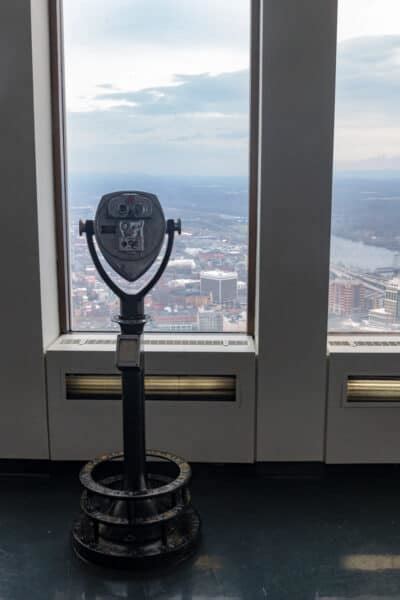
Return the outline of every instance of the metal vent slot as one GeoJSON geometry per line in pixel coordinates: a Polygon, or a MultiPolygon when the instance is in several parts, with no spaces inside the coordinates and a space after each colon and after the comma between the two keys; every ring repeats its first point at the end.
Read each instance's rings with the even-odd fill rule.
{"type": "Polygon", "coordinates": [[[400,347],[400,340],[329,340],[329,345],[332,347],[336,346],[337,347],[374,347],[378,348],[383,347],[400,347]]]}
{"type": "Polygon", "coordinates": [[[393,347],[400,346],[400,341],[391,341],[387,340],[381,341],[369,341],[362,340],[358,341],[354,341],[352,345],[361,347],[363,346],[382,347],[393,347]]]}
{"type": "Polygon", "coordinates": [[[227,345],[231,345],[232,342],[220,340],[198,340],[176,339],[170,338],[172,339],[168,339],[160,340],[162,339],[152,340],[145,340],[145,344],[156,345],[202,345],[200,346],[209,345],[216,345],[220,346],[227,345]]]}
{"type": "Polygon", "coordinates": [[[83,344],[110,344],[114,345],[116,344],[116,340],[114,339],[102,339],[94,338],[96,339],[91,338],[84,340],[83,344]]]}
{"type": "MultiPolygon", "coordinates": [[[[154,375],[145,377],[145,391],[147,400],[209,401],[236,401],[236,376],[213,376],[201,375],[197,376],[179,375],[154,375]]],[[[65,375],[66,391],[67,400],[121,400],[121,375],[107,374],[102,375],[96,374],[76,374],[70,373],[65,375]]]]}
{"type": "MultiPolygon", "coordinates": [[[[221,346],[248,346],[248,340],[224,340],[218,339],[214,340],[178,339],[170,338],[172,339],[145,339],[144,341],[145,345],[176,345],[221,346]]],[[[60,345],[115,345],[116,341],[115,339],[105,338],[69,338],[67,337],[60,340],[60,345]]]]}
{"type": "Polygon", "coordinates": [[[384,377],[350,376],[347,381],[347,400],[349,403],[372,402],[381,402],[400,403],[400,377],[396,378],[392,376],[384,377]]]}

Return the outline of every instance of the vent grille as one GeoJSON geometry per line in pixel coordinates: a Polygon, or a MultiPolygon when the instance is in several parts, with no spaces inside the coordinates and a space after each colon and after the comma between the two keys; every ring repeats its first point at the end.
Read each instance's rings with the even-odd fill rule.
{"type": "Polygon", "coordinates": [[[332,340],[334,341],[329,341],[329,345],[332,346],[341,347],[345,346],[350,347],[400,347],[400,340],[354,340],[350,341],[346,340],[332,340]]]}
{"type": "Polygon", "coordinates": [[[347,401],[350,403],[361,403],[381,402],[400,403],[400,377],[384,377],[350,376],[347,381],[347,401]]]}
{"type": "Polygon", "coordinates": [[[389,340],[381,341],[373,341],[361,340],[359,341],[355,341],[354,340],[353,345],[357,347],[357,346],[361,347],[365,346],[376,347],[393,347],[400,346],[400,341],[387,341],[389,340]]]}
{"type": "MultiPolygon", "coordinates": [[[[144,341],[145,345],[153,345],[157,346],[164,345],[180,345],[215,346],[248,346],[248,340],[237,340],[217,339],[213,340],[191,339],[180,339],[172,338],[170,339],[145,339],[144,341]]],[[[116,345],[116,339],[104,338],[70,338],[66,337],[61,339],[59,343],[62,345],[116,345]]]]}
{"type": "MultiPolygon", "coordinates": [[[[145,392],[147,400],[212,401],[236,401],[236,376],[213,376],[201,375],[197,376],[181,375],[154,375],[145,377],[145,392]]],[[[86,400],[90,399],[97,400],[121,400],[121,376],[110,374],[78,374],[70,373],[65,376],[66,394],[67,400],[86,400]]]]}
{"type": "Polygon", "coordinates": [[[112,339],[108,338],[107,339],[97,338],[73,338],[65,337],[58,342],[62,345],[83,345],[90,344],[88,345],[98,344],[105,345],[103,344],[110,345],[116,345],[116,339],[112,339]]]}
{"type": "Polygon", "coordinates": [[[87,339],[79,340],[78,342],[80,345],[85,344],[93,345],[94,344],[106,344],[115,345],[117,340],[113,339],[106,339],[91,338],[87,339]]]}

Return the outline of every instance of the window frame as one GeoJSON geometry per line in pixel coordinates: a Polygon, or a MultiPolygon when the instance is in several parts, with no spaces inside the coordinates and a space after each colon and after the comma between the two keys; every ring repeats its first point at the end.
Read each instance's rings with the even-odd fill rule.
{"type": "MultiPolygon", "coordinates": [[[[60,328],[61,334],[72,333],[71,302],[68,213],[67,173],[65,83],[64,76],[63,26],[62,0],[48,0],[50,43],[50,59],[52,110],[52,131],[55,216],[57,252],[57,278],[60,328]]],[[[257,245],[257,218],[259,126],[259,73],[260,33],[259,24],[261,0],[248,0],[250,4],[250,43],[249,96],[249,128],[248,213],[248,269],[247,292],[247,320],[246,329],[243,334],[255,337],[257,245]]]]}
{"type": "MultiPolygon", "coordinates": [[[[327,347],[328,332],[327,325],[328,307],[331,209],[332,193],[337,9],[337,1],[294,0],[252,0],[250,137],[249,260],[249,294],[254,294],[248,308],[249,333],[254,334],[257,371],[254,377],[257,404],[253,420],[255,461],[327,461],[327,436],[340,437],[340,432],[327,417],[327,387],[333,379],[327,347]],[[286,306],[289,301],[296,304],[291,315],[286,306]],[[308,283],[306,290],[300,290],[304,280],[308,283]],[[305,214],[313,214],[313,219],[305,218],[305,214]]],[[[56,185],[57,194],[64,194],[64,204],[57,198],[57,206],[63,208],[59,222],[64,219],[63,233],[65,226],[65,172],[56,185]]],[[[60,0],[49,0],[55,26],[60,27],[60,0]]],[[[185,347],[185,356],[190,360],[197,360],[196,346],[185,347]]],[[[63,153],[54,153],[58,168],[64,168],[63,153]]],[[[180,356],[170,356],[172,369],[179,368],[180,356]]],[[[61,50],[58,36],[53,44],[52,56],[61,50]]],[[[53,100],[59,111],[60,93],[55,95],[53,86],[53,100]]],[[[69,265],[68,256],[57,264],[69,265]]],[[[74,360],[82,355],[72,350],[74,360]]],[[[99,350],[93,360],[100,360],[101,354],[99,350]]],[[[60,126],[54,133],[66,133],[60,126]]],[[[163,363],[169,355],[165,351],[162,355],[163,363]]],[[[60,84],[57,65],[56,86],[60,84]]],[[[244,415],[250,408],[242,406],[244,415]]],[[[60,361],[67,363],[67,354],[60,361]]],[[[61,297],[66,288],[62,284],[61,297]]],[[[63,112],[56,113],[58,120],[63,112]]]]}
{"type": "Polygon", "coordinates": [[[50,67],[52,138],[54,199],[55,213],[57,268],[58,305],[61,334],[71,332],[70,321],[70,285],[68,239],[68,219],[67,200],[66,163],[65,103],[64,82],[63,38],[62,21],[62,4],[60,0],[48,0],[50,59],[50,67]]]}
{"type": "MultiPolygon", "coordinates": [[[[160,424],[166,447],[171,447],[179,431],[185,431],[190,446],[193,431],[207,454],[203,460],[311,461],[326,462],[400,462],[400,447],[397,433],[400,422],[399,406],[348,406],[343,401],[343,376],[398,375],[398,348],[347,348],[346,352],[326,347],[326,321],[329,271],[330,171],[328,167],[333,132],[334,66],[337,48],[334,33],[336,0],[262,0],[261,36],[260,93],[263,99],[260,132],[257,271],[256,340],[248,345],[252,368],[243,363],[236,347],[219,352],[213,347],[200,353],[198,345],[171,346],[171,352],[161,345],[159,352],[149,352],[155,370],[172,374],[184,371],[201,368],[203,373],[235,374],[232,357],[237,357],[237,372],[244,373],[243,398],[237,404],[236,430],[231,430],[223,412],[203,411],[203,429],[199,431],[197,405],[159,405],[153,417],[169,420],[160,424]],[[215,450],[210,449],[210,421],[221,429],[212,440],[215,450]],[[231,435],[232,447],[225,445],[226,431],[231,435]],[[304,218],[304,210],[313,215],[314,223],[304,218]],[[288,302],[295,310],[286,319],[288,302]],[[315,106],[317,115],[307,122],[315,106]],[[353,437],[358,439],[358,451],[352,443],[353,437]],[[316,139],[310,140],[310,123],[316,139]],[[248,442],[243,447],[243,428],[248,442]],[[237,451],[241,443],[243,454],[238,457],[237,451]],[[347,448],[342,442],[345,432],[347,448]]],[[[69,434],[90,410],[90,435],[83,434],[88,443],[96,438],[96,426],[104,423],[103,407],[91,408],[77,400],[70,408],[71,424],[65,427],[63,396],[55,399],[45,377],[61,382],[53,367],[56,352],[59,370],[76,369],[114,369],[113,354],[94,345],[88,353],[81,344],[71,349],[72,333],[60,339],[57,314],[50,94],[48,0],[32,0],[0,8],[5,39],[22,41],[2,68],[12,65],[15,85],[7,87],[4,105],[6,132],[3,142],[5,194],[23,199],[13,204],[3,236],[3,269],[8,291],[3,296],[3,309],[5,390],[2,401],[2,456],[55,459],[51,437],[54,433],[54,413],[63,430],[65,459],[72,447],[69,434]],[[26,332],[26,304],[29,296],[29,336],[26,332]],[[9,254],[11,246],[15,251],[11,262],[9,254]],[[21,363],[27,365],[21,378],[21,363]]],[[[389,337],[390,343],[395,334],[374,333],[373,340],[389,337]]],[[[119,418],[113,409],[110,413],[110,422],[119,418]]],[[[95,455],[91,448],[82,459],[95,455]]],[[[347,333],[328,335],[342,339],[347,333]]]]}

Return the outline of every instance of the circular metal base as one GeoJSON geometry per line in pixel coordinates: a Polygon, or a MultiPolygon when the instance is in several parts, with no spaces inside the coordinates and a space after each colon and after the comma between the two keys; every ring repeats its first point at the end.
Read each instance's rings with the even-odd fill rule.
{"type": "Polygon", "coordinates": [[[91,563],[118,569],[128,569],[136,571],[144,571],[175,566],[191,557],[194,553],[200,539],[201,523],[199,515],[194,508],[190,508],[181,519],[179,524],[168,536],[166,546],[160,541],[137,546],[133,543],[111,541],[100,537],[95,540],[86,516],[82,515],[75,521],[72,532],[72,542],[74,550],[78,557],[91,563]]]}
{"type": "Polygon", "coordinates": [[[72,531],[72,542],[75,552],[82,560],[113,568],[129,569],[136,572],[173,566],[192,556],[200,539],[201,522],[198,514],[192,505],[189,485],[191,474],[190,466],[179,457],[164,452],[148,451],[147,457],[160,461],[152,464],[151,471],[147,477],[147,489],[137,491],[126,489],[124,474],[123,454],[118,453],[102,457],[85,465],[80,474],[80,480],[84,488],[81,498],[81,513],[74,523],[72,531]],[[167,475],[159,472],[163,461],[173,467],[174,473],[167,475]]]}

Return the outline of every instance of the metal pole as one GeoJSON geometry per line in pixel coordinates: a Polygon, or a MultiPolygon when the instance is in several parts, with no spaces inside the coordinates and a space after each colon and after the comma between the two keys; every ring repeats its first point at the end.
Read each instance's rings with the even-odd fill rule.
{"type": "Polygon", "coordinates": [[[125,471],[125,478],[127,487],[132,490],[146,490],[146,464],[145,441],[145,412],[142,369],[127,369],[122,371],[122,392],[123,414],[123,436],[125,471]]]}
{"type": "MultiPolygon", "coordinates": [[[[146,464],[145,417],[144,373],[143,356],[141,351],[138,367],[132,367],[120,368],[122,376],[123,431],[124,462],[125,472],[125,486],[131,490],[143,490],[147,489],[146,464]]],[[[138,336],[139,345],[145,322],[143,311],[143,300],[130,299],[121,299],[121,311],[120,320],[121,334],[134,335],[138,336]]]]}
{"type": "MultiPolygon", "coordinates": [[[[101,277],[108,286],[120,299],[120,315],[114,321],[119,323],[121,330],[121,339],[126,335],[125,341],[137,342],[136,346],[140,355],[131,356],[132,360],[116,364],[122,374],[123,432],[125,484],[126,488],[133,491],[147,489],[145,426],[144,362],[140,342],[146,320],[144,313],[144,297],[159,280],[167,265],[172,251],[175,230],[181,234],[181,222],[170,219],[166,224],[166,231],[168,238],[166,250],[160,266],[153,277],[138,294],[126,294],[109,276],[102,265],[94,245],[94,223],[91,219],[85,222],[80,221],[79,228],[80,235],[86,234],[88,246],[92,259],[101,277]],[[137,340],[126,339],[130,337],[137,340]]],[[[135,346],[134,342],[131,348],[135,346]]]]}

